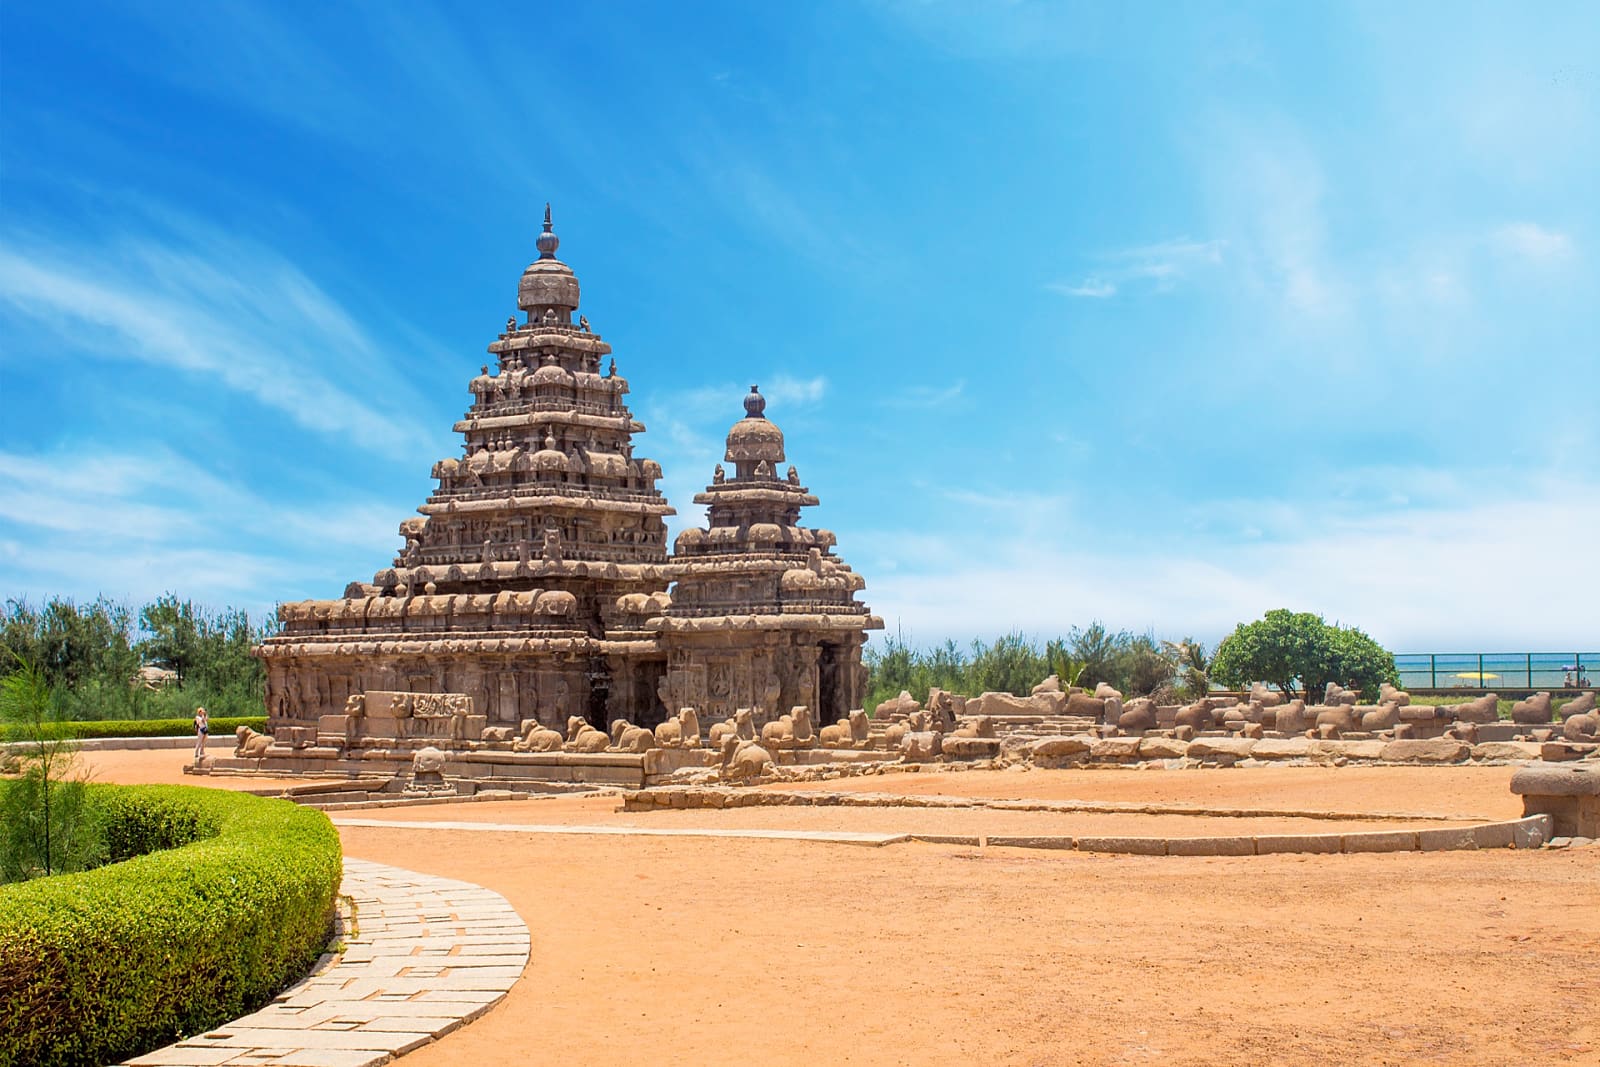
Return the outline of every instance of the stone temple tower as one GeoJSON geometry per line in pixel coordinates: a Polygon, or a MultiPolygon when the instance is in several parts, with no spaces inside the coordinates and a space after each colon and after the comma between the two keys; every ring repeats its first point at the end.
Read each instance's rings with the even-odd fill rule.
{"type": "Polygon", "coordinates": [[[418,726],[390,726],[374,708],[410,707],[406,694],[449,695],[423,704],[472,709],[449,726],[451,742],[473,744],[482,730],[518,729],[532,719],[559,728],[576,715],[603,729],[617,717],[650,726],[686,705],[716,715],[751,706],[764,718],[802,702],[829,721],[861,701],[863,631],[883,625],[852,598],[864,583],[832,555],[833,534],[798,526],[800,508],[818,503],[784,464],[783,434],[764,416],[764,401],[754,389],[727,440],[731,479],[721,474],[695,502],[710,504],[710,529],[684,532],[675,557],[667,557],[665,518],[675,512],[656,487],[662,468],[634,452],[633,435],[644,431],[623,402],[629,391],[606,344],[579,314],[579,279],[556,255],[559,244],[547,206],[536,259],[521,275],[516,316],[487,348],[497,364],[470,381],[471,406],[454,428],[462,439],[461,454],[434,464],[438,487],[399,529],[404,545],[393,562],[366,582],[351,582],[341,598],[282,604],[281,631],[256,650],[266,665],[269,730],[300,745],[323,744],[331,732],[414,739],[418,726]],[[345,720],[346,706],[369,708],[360,724],[345,720]],[[681,606],[667,593],[675,580],[681,606]]]}
{"type": "Polygon", "coordinates": [[[405,544],[399,556],[368,583],[351,583],[341,600],[285,604],[280,611],[283,631],[260,648],[267,665],[269,718],[308,721],[340,711],[348,697],[368,690],[467,694],[490,725],[512,725],[533,717],[558,725],[574,714],[600,723],[654,697],[662,665],[640,667],[637,654],[652,639],[641,624],[665,605],[669,580],[664,517],[674,512],[656,487],[660,465],[634,454],[633,435],[644,430],[623,403],[629,387],[609,358],[612,348],[578,315],[580,281],[556,255],[559,244],[547,207],[536,260],[524,271],[517,291],[524,322],[513,318],[488,349],[498,364],[471,380],[472,406],[454,428],[462,437],[462,454],[434,465],[438,488],[399,529],[405,544]]]}
{"type": "Polygon", "coordinates": [[[708,506],[708,529],[686,529],[676,541],[677,580],[672,604],[658,624],[670,660],[664,697],[669,704],[693,706],[718,718],[745,706],[756,710],[758,722],[803,703],[822,721],[830,723],[861,703],[866,682],[861,656],[866,630],[883,627],[854,596],[866,583],[831,552],[836,542],[833,532],[800,526],[800,510],[819,502],[801,483],[795,466],[786,466],[783,432],[765,416],[765,400],[754,385],[744,401],[746,415],[728,431],[725,458],[733,473],[718,465],[712,482],[694,501],[708,506]]]}

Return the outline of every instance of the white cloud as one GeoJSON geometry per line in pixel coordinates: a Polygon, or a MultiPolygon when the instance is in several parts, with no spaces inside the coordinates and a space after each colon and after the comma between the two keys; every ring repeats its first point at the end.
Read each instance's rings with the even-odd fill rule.
{"type": "Polygon", "coordinates": [[[1529,222],[1517,222],[1498,227],[1492,235],[1493,244],[1498,248],[1534,265],[1543,266],[1558,266],[1571,261],[1575,256],[1575,244],[1567,234],[1529,222]]]}
{"type": "Polygon", "coordinates": [[[1067,296],[1097,299],[1109,298],[1131,284],[1143,282],[1158,292],[1171,292],[1178,283],[1202,270],[1221,266],[1226,242],[1218,240],[1201,242],[1183,238],[1147,245],[1136,246],[1116,251],[1102,257],[1104,266],[1076,282],[1057,282],[1048,284],[1046,288],[1067,296]]]}
{"type": "Polygon", "coordinates": [[[914,628],[921,642],[1017,631],[1051,636],[1098,618],[1115,627],[1216,641],[1237,625],[1278,606],[1310,611],[1363,629],[1394,650],[1539,651],[1596,638],[1591,598],[1562,594],[1572,569],[1593,556],[1593,532],[1600,527],[1600,490],[1540,481],[1514,496],[1469,494],[1429,506],[1323,510],[1315,517],[1267,502],[1232,501],[1228,511],[1262,535],[1254,539],[1205,535],[1187,539],[1179,526],[1136,550],[1073,548],[1069,539],[1048,537],[1053,518],[1071,506],[1054,498],[1028,502],[972,496],[975,512],[1015,518],[1010,531],[975,522],[944,525],[936,538],[888,529],[850,539],[870,584],[863,598],[894,628],[897,619],[914,628]],[[880,549],[893,552],[897,567],[872,569],[868,558],[880,549]]]}
{"type": "Polygon", "coordinates": [[[961,398],[964,393],[966,385],[965,380],[958,380],[947,386],[910,385],[897,388],[894,393],[883,400],[884,407],[924,410],[946,407],[953,404],[961,398]]]}
{"type": "MultiPolygon", "coordinates": [[[[103,238],[90,242],[8,237],[0,245],[0,306],[49,328],[78,349],[106,359],[137,361],[181,374],[207,377],[284,415],[297,424],[320,433],[342,437],[375,452],[424,455],[429,449],[427,432],[411,418],[375,408],[358,389],[339,385],[336,375],[367,381],[386,363],[380,350],[347,313],[299,270],[272,251],[222,237],[201,238],[191,232],[189,239],[103,238]]],[[[408,400],[410,393],[387,374],[386,390],[408,400]]],[[[395,404],[393,411],[415,410],[415,404],[395,404]]]]}
{"type": "Polygon", "coordinates": [[[1069,283],[1061,282],[1048,284],[1047,288],[1067,296],[1100,299],[1109,298],[1117,293],[1116,285],[1097,276],[1091,276],[1078,283],[1069,283]]]}
{"type": "Polygon", "coordinates": [[[100,594],[145,600],[170,589],[212,604],[236,603],[258,614],[299,587],[325,596],[338,594],[350,579],[366,577],[381,567],[398,543],[396,528],[408,511],[376,499],[356,499],[270,501],[165,448],[140,451],[97,443],[51,453],[0,452],[0,473],[12,490],[0,497],[0,587],[9,595],[93,597],[100,594]]]}

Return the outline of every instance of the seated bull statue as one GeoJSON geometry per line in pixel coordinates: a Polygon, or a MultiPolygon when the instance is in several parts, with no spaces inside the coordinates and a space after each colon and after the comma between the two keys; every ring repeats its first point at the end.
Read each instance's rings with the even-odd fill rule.
{"type": "Polygon", "coordinates": [[[1249,700],[1259,704],[1264,708],[1275,707],[1282,703],[1284,698],[1282,693],[1268,688],[1263,682],[1254,682],[1251,687],[1249,693],[1249,700]]]}
{"type": "Polygon", "coordinates": [[[563,747],[563,738],[560,732],[546,727],[535,718],[528,718],[521,723],[521,736],[513,742],[513,749],[517,751],[538,752],[552,752],[561,751],[563,747]]]}
{"type": "Polygon", "coordinates": [[[655,736],[651,731],[633,724],[624,719],[616,719],[611,724],[609,749],[633,753],[643,753],[655,747],[655,736]]]}
{"type": "Polygon", "coordinates": [[[1346,705],[1353,706],[1357,703],[1357,694],[1336,682],[1328,682],[1325,690],[1324,705],[1334,707],[1346,705]]]}
{"type": "Polygon", "coordinates": [[[1157,724],[1156,706],[1150,697],[1140,697],[1128,702],[1118,718],[1116,724],[1119,730],[1134,734],[1154,729],[1157,724]]]}
{"type": "Polygon", "coordinates": [[[603,753],[611,742],[607,734],[596,729],[580,716],[569,716],[566,745],[569,750],[582,753],[603,753]]]}
{"type": "Polygon", "coordinates": [[[741,738],[735,734],[724,737],[722,742],[719,778],[721,782],[740,781],[762,777],[775,771],[773,757],[767,750],[753,742],[741,738]]]}
{"type": "Polygon", "coordinates": [[[676,716],[668,719],[655,728],[654,737],[656,744],[660,747],[675,748],[698,748],[700,744],[700,730],[697,711],[692,707],[682,707],[676,716]]]}
{"type": "Polygon", "coordinates": [[[1552,722],[1552,695],[1548,692],[1538,692],[1526,699],[1515,702],[1512,709],[1512,721],[1519,724],[1546,724],[1552,722]]]}
{"type": "Polygon", "coordinates": [[[242,725],[236,729],[236,747],[234,753],[235,758],[258,758],[265,755],[273,740],[271,736],[257,732],[248,726],[242,725]]]}

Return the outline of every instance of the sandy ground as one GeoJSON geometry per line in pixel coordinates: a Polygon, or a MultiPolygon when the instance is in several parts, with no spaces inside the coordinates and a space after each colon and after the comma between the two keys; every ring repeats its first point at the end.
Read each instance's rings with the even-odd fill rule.
{"type": "MultiPolygon", "coordinates": [[[[534,947],[527,974],[504,1002],[477,1022],[404,1058],[407,1065],[689,1063],[835,1064],[1600,1064],[1600,850],[1214,858],[1151,858],[912,844],[876,848],[803,842],[600,837],[355,827],[341,830],[348,855],[482,883],[505,895],[530,925],[534,947]]],[[[1227,797],[1256,806],[1519,814],[1505,791],[1510,769],[1264,768],[1225,771],[910,775],[855,779],[867,790],[1217,804],[1227,797]]],[[[385,817],[533,822],[617,820],[615,800],[568,799],[402,809],[385,817]]],[[[723,826],[754,825],[749,817],[837,818],[840,809],[742,809],[631,815],[646,826],[703,814],[723,826]]],[[[147,752],[93,757],[101,781],[162,774],[147,752]]]]}

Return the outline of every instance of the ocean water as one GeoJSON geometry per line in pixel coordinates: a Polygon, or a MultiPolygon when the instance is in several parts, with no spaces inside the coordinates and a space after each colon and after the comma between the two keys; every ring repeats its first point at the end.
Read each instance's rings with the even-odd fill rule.
{"type": "Polygon", "coordinates": [[[1586,686],[1600,685],[1600,652],[1503,653],[1408,653],[1395,656],[1403,688],[1443,688],[1456,687],[1486,689],[1559,689],[1570,685],[1573,665],[1582,665],[1586,686]]]}

